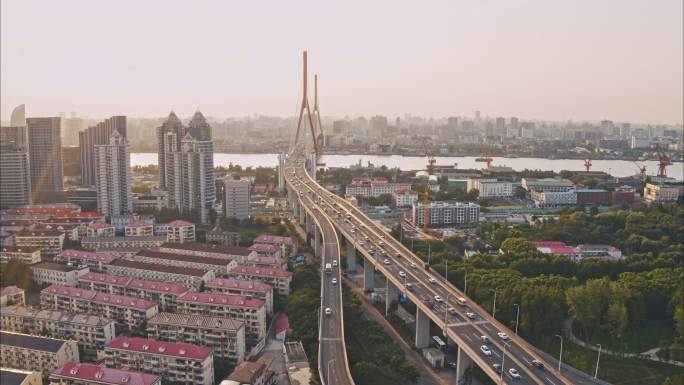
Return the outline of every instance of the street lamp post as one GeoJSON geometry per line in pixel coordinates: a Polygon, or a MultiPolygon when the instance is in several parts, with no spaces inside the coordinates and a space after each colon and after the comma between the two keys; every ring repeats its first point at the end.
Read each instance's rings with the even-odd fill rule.
{"type": "Polygon", "coordinates": [[[326,376],[327,378],[326,385],[330,384],[330,364],[336,360],[334,359],[332,359],[328,361],[327,368],[326,376]]]}
{"type": "Polygon", "coordinates": [[[495,318],[496,306],[497,291],[498,287],[497,289],[492,289],[490,290],[494,292],[494,297],[493,308],[492,317],[495,318]]]}
{"type": "Polygon", "coordinates": [[[516,303],[516,304],[513,305],[515,306],[517,310],[516,315],[516,321],[515,334],[518,335],[518,331],[519,317],[520,305],[516,303]]]}
{"type": "Polygon", "coordinates": [[[445,308],[444,325],[443,334],[446,338],[447,334],[448,314],[448,306],[450,293],[447,293],[445,300],[445,308]]]}
{"type": "Polygon", "coordinates": [[[464,287],[464,294],[467,295],[467,279],[468,271],[469,270],[465,269],[464,287]]]}
{"type": "Polygon", "coordinates": [[[599,347],[597,359],[595,373],[594,378],[598,378],[597,377],[599,366],[599,364],[601,352],[602,347],[601,344],[597,344],[598,348],[599,347]]]}
{"type": "Polygon", "coordinates": [[[506,342],[505,341],[504,345],[502,357],[501,369],[500,378],[500,384],[503,384],[503,378],[505,359],[506,353],[506,349],[510,341],[506,342]]]}
{"type": "Polygon", "coordinates": [[[559,359],[558,368],[559,374],[561,371],[562,360],[563,344],[563,337],[560,335],[556,334],[555,337],[558,337],[560,340],[560,348],[559,359]]]}

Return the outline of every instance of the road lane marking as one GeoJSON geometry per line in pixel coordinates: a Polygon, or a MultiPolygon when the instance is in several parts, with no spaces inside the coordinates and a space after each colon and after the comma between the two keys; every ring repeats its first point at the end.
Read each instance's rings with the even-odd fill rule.
{"type": "Polygon", "coordinates": [[[473,342],[473,340],[468,335],[464,333],[460,333],[463,337],[467,339],[471,342],[473,342]]]}
{"type": "Polygon", "coordinates": [[[555,385],[555,384],[552,380],[547,377],[544,378],[550,383],[550,384],[555,385]]]}

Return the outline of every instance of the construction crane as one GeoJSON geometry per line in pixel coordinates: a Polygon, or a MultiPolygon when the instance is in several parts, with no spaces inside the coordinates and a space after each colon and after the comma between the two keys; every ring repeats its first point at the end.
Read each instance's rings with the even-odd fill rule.
{"type": "Polygon", "coordinates": [[[660,177],[667,177],[666,168],[668,166],[672,164],[671,160],[668,156],[661,152],[659,143],[656,146],[656,150],[659,160],[658,169],[658,173],[656,174],[660,177]]]}
{"type": "Polygon", "coordinates": [[[436,162],[436,160],[433,155],[430,151],[428,147],[426,139],[423,139],[423,145],[426,156],[428,160],[427,167],[428,175],[433,175],[434,166],[436,162]]]}
{"type": "Polygon", "coordinates": [[[592,167],[591,159],[587,158],[584,161],[584,166],[587,173],[590,171],[591,165],[592,167]]]}
{"type": "Polygon", "coordinates": [[[635,161],[633,163],[636,165],[639,171],[639,176],[643,179],[645,179],[646,175],[646,166],[640,164],[635,161]]]}

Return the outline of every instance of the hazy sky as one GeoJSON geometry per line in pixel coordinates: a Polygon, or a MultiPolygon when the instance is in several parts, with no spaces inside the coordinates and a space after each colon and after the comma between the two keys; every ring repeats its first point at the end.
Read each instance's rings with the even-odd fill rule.
{"type": "Polygon", "coordinates": [[[484,115],[563,120],[600,120],[664,123],[683,122],[683,0],[551,0],[347,1],[162,1],[53,1],[1,0],[1,114],[6,121],[13,106],[25,102],[28,116],[55,115],[61,111],[94,117],[124,114],[131,116],[162,116],[172,109],[185,118],[198,108],[213,117],[240,116],[255,113],[285,116],[296,113],[302,49],[310,50],[310,70],[320,73],[321,114],[331,116],[384,114],[394,116],[407,113],[426,116],[473,115],[476,109],[484,115]]]}

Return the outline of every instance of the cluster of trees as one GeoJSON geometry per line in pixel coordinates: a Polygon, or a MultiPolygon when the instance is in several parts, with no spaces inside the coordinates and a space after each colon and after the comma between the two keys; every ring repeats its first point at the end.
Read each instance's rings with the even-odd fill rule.
{"type": "Polygon", "coordinates": [[[1,279],[0,286],[4,287],[7,286],[16,286],[27,291],[34,289],[34,284],[32,276],[31,266],[17,259],[11,259],[5,264],[0,267],[0,275],[1,279]]]}
{"type": "Polygon", "coordinates": [[[301,341],[309,359],[310,366],[313,373],[318,373],[317,359],[318,353],[318,310],[320,306],[320,279],[319,274],[315,266],[311,264],[303,264],[298,266],[294,270],[291,285],[291,292],[288,298],[285,307],[285,311],[288,315],[291,331],[288,339],[301,341]]]}
{"type": "Polygon", "coordinates": [[[344,284],[343,289],[344,304],[345,336],[347,340],[347,353],[352,375],[356,383],[360,385],[411,384],[416,383],[420,375],[417,369],[406,359],[403,351],[391,338],[380,324],[375,321],[363,317],[359,299],[344,284]]]}
{"type": "Polygon", "coordinates": [[[243,220],[239,220],[235,218],[224,218],[221,224],[221,228],[226,231],[237,232],[241,234],[240,246],[250,246],[255,238],[260,235],[270,235],[285,236],[288,232],[286,225],[279,219],[274,219],[271,221],[260,219],[250,218],[243,220]]]}

